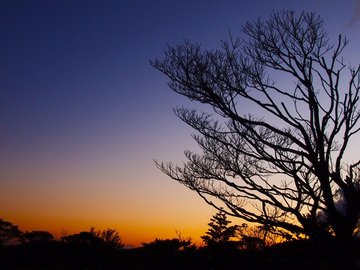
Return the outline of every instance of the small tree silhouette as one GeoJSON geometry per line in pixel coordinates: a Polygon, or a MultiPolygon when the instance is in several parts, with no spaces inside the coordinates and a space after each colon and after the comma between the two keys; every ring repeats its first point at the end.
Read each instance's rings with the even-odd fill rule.
{"type": "Polygon", "coordinates": [[[19,230],[18,226],[14,225],[10,222],[0,219],[0,246],[7,244],[13,241],[18,241],[22,234],[23,233],[19,230]]]}
{"type": "Polygon", "coordinates": [[[224,213],[221,209],[219,212],[212,216],[211,220],[210,218],[210,223],[208,223],[209,227],[210,227],[206,233],[206,235],[202,236],[201,237],[207,246],[220,246],[228,244],[232,242],[233,243],[231,240],[232,237],[235,237],[239,226],[233,225],[234,226],[230,226],[228,225],[232,222],[227,219],[226,213],[224,213]]]}
{"type": "Polygon", "coordinates": [[[91,231],[89,232],[84,231],[77,234],[74,234],[66,236],[62,238],[62,241],[73,246],[85,246],[98,247],[102,245],[104,243],[103,242],[98,236],[94,235],[91,231]]]}
{"type": "Polygon", "coordinates": [[[115,249],[120,249],[124,246],[122,242],[121,238],[119,234],[116,230],[108,228],[108,229],[101,231],[96,231],[98,232],[93,231],[95,234],[97,236],[102,239],[102,240],[107,247],[115,249]]]}
{"type": "Polygon", "coordinates": [[[192,240],[182,240],[178,238],[168,239],[160,239],[156,238],[154,241],[147,243],[142,243],[143,248],[147,249],[148,250],[159,251],[176,252],[176,251],[192,249],[194,248],[194,246],[191,241],[192,240]]]}
{"type": "Polygon", "coordinates": [[[23,233],[21,238],[21,242],[24,243],[42,242],[46,242],[51,241],[55,239],[53,235],[50,232],[46,231],[32,231],[23,233]]]}
{"type": "Polygon", "coordinates": [[[97,230],[92,226],[89,231],[79,232],[81,233],[66,236],[61,239],[65,242],[74,245],[82,245],[96,247],[107,247],[113,249],[121,249],[123,246],[120,235],[116,230],[111,229],[101,230],[97,230]]]}
{"type": "Polygon", "coordinates": [[[180,251],[192,251],[196,250],[196,247],[193,242],[191,238],[191,237],[184,238],[182,235],[180,231],[176,231],[177,237],[178,238],[166,239],[160,239],[156,238],[156,239],[148,243],[143,242],[141,243],[143,247],[144,248],[148,250],[163,251],[169,251],[173,252],[180,251]]]}
{"type": "Polygon", "coordinates": [[[264,225],[254,226],[250,226],[246,223],[244,223],[238,226],[238,230],[237,235],[240,239],[238,247],[241,249],[252,250],[258,250],[263,248],[266,246],[270,246],[294,239],[294,237],[286,232],[278,229],[274,227],[264,225]]]}

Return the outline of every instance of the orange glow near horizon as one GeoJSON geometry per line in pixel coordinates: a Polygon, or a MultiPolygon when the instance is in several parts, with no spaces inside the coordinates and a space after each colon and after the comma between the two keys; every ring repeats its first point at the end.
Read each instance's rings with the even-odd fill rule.
{"type": "Polygon", "coordinates": [[[96,161],[85,163],[81,160],[76,161],[76,165],[60,164],[53,165],[33,159],[31,167],[21,163],[14,166],[8,164],[0,172],[1,179],[12,179],[4,185],[0,185],[2,196],[0,196],[0,218],[19,226],[22,231],[41,230],[49,231],[56,235],[77,233],[81,231],[87,231],[92,227],[99,229],[117,229],[125,245],[138,246],[143,242],[148,242],[158,238],[175,238],[177,230],[185,237],[190,237],[197,242],[201,241],[199,237],[205,232],[207,224],[214,210],[199,199],[196,194],[177,183],[169,179],[155,168],[153,162],[149,159],[141,171],[137,170],[125,162],[117,161],[100,163],[96,161]],[[26,179],[27,184],[25,186],[22,179],[26,179]]]}
{"type": "Polygon", "coordinates": [[[82,231],[89,231],[91,227],[100,230],[109,228],[117,230],[122,238],[122,242],[127,246],[136,247],[141,246],[141,242],[148,242],[152,241],[156,238],[161,239],[166,239],[177,238],[179,233],[184,238],[190,237],[196,245],[201,245],[201,240],[200,236],[206,232],[207,228],[207,222],[196,228],[197,222],[193,220],[182,225],[181,224],[161,223],[161,221],[154,222],[153,224],[147,224],[138,222],[124,221],[118,223],[94,222],[86,222],[85,220],[65,218],[60,217],[34,218],[25,215],[19,216],[8,213],[3,220],[9,221],[18,226],[21,231],[45,230],[50,232],[57,238],[67,235],[81,232],[82,231]]]}
{"type": "MultiPolygon", "coordinates": [[[[191,237],[197,244],[201,244],[200,236],[204,234],[207,229],[207,224],[215,210],[208,206],[191,191],[164,176],[155,169],[146,174],[157,181],[144,182],[140,190],[136,177],[129,177],[132,181],[123,184],[121,180],[125,176],[118,173],[110,174],[109,171],[117,171],[113,168],[107,168],[101,172],[103,181],[95,181],[100,178],[98,174],[91,174],[88,169],[79,167],[83,174],[81,178],[87,180],[80,183],[71,180],[77,177],[77,172],[50,171],[45,168],[40,168],[35,172],[27,172],[23,168],[23,172],[12,173],[12,182],[2,187],[2,195],[0,199],[1,210],[0,217],[18,226],[22,231],[41,230],[49,231],[58,237],[65,234],[70,234],[87,231],[92,227],[100,230],[110,228],[118,231],[124,244],[135,247],[140,246],[142,242],[149,242],[157,238],[164,239],[177,237],[177,231],[184,237],[191,237]],[[28,179],[29,185],[19,185],[16,181],[25,175],[33,175],[28,179]],[[66,181],[60,179],[69,179],[66,181]]],[[[4,178],[8,177],[5,169],[0,173],[4,178]]]]}

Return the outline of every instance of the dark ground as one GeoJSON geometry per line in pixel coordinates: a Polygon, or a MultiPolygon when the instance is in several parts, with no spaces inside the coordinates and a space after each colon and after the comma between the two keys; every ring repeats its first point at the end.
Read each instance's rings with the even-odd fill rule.
{"type": "Polygon", "coordinates": [[[256,251],[231,249],[223,247],[211,249],[207,248],[180,250],[158,247],[123,250],[116,250],[107,248],[82,245],[71,245],[54,241],[48,241],[21,245],[0,247],[0,269],[7,270],[53,269],[58,270],[74,269],[79,270],[126,269],[204,269],[210,270],[221,269],[297,269],[360,269],[360,243],[355,243],[350,247],[342,248],[335,243],[329,242],[320,244],[307,241],[293,241],[256,251]]]}

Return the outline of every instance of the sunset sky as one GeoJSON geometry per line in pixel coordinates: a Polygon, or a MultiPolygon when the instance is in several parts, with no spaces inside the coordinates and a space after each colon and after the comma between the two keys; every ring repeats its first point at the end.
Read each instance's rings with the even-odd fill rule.
{"type": "Polygon", "coordinates": [[[284,9],[315,11],[323,17],[330,38],[334,41],[340,32],[351,40],[344,56],[345,62],[360,63],[360,0],[305,0],[297,1],[271,0],[207,0],[184,0],[180,1],[138,0],[83,0],[1,0],[0,8],[0,217],[17,225],[23,230],[48,230],[55,233],[75,233],[92,227],[117,229],[126,244],[133,245],[159,238],[176,238],[176,230],[197,241],[206,230],[209,219],[215,212],[191,191],[171,180],[155,168],[153,159],[182,162],[185,149],[196,149],[190,136],[193,131],[174,116],[172,109],[177,106],[197,106],[168,89],[165,77],[149,65],[149,58],[162,57],[166,44],[177,44],[186,39],[204,44],[208,48],[219,47],[220,41],[227,38],[229,32],[241,35],[239,28],[245,21],[267,16],[272,11],[284,9]]]}

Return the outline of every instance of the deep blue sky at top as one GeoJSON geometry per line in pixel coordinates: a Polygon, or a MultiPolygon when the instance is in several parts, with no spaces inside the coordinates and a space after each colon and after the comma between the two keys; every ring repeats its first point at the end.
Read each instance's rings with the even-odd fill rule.
{"type": "MultiPolygon", "coordinates": [[[[2,41],[0,47],[1,58],[0,73],[1,78],[0,114],[2,126],[1,141],[14,149],[26,147],[37,147],[47,142],[56,144],[59,140],[67,144],[79,137],[85,139],[103,128],[109,128],[112,122],[115,127],[123,125],[124,133],[128,129],[133,129],[132,122],[143,125],[144,118],[149,117],[148,111],[156,113],[157,108],[166,102],[166,94],[158,90],[156,85],[148,84],[156,74],[147,62],[150,58],[161,55],[163,49],[168,42],[178,42],[187,37],[200,37],[204,42],[211,31],[206,24],[207,20],[219,21],[219,27],[226,20],[228,14],[219,15],[219,6],[207,1],[191,2],[186,1],[5,1],[1,4],[0,30],[2,41]],[[217,15],[212,18],[216,11],[217,15]]],[[[156,126],[160,120],[150,117],[152,127],[156,126]]]]}
{"type": "MultiPolygon", "coordinates": [[[[135,211],[144,211],[145,206],[154,208],[162,215],[177,215],[176,206],[185,195],[164,176],[155,167],[151,159],[182,160],[182,150],[191,148],[190,131],[172,113],[172,107],[189,104],[166,88],[166,78],[149,65],[149,59],[162,56],[167,43],[177,44],[188,38],[209,48],[218,47],[221,39],[227,39],[228,31],[237,34],[244,21],[266,16],[273,10],[288,9],[315,11],[325,19],[325,27],[333,39],[340,31],[349,36],[352,42],[348,55],[354,64],[359,62],[359,28],[360,7],[359,0],[307,0],[297,1],[271,0],[184,0],[180,1],[140,0],[87,0],[1,0],[0,5],[0,191],[0,214],[22,213],[31,202],[34,209],[64,198],[71,202],[75,211],[80,197],[84,199],[83,205],[77,209],[89,208],[88,198],[94,201],[96,196],[102,199],[99,212],[107,207],[104,198],[108,198],[110,205],[123,205],[118,199],[130,194],[147,202],[142,205],[131,203],[135,211]],[[36,204],[27,194],[43,196],[43,200],[36,204]],[[162,209],[165,199],[172,209],[162,209]]],[[[54,206],[58,211],[64,206],[60,203],[54,206]]],[[[99,218],[95,215],[88,218],[99,218]]]]}
{"type": "MultiPolygon", "coordinates": [[[[127,122],[123,129],[132,128],[131,123],[145,124],[137,118],[150,117],[153,126],[162,121],[149,116],[148,111],[153,113],[167,101],[168,94],[161,91],[157,85],[151,85],[152,77],[160,76],[148,64],[149,59],[161,55],[163,49],[167,43],[179,43],[185,38],[190,38],[210,46],[218,45],[215,41],[225,38],[228,30],[236,32],[243,21],[267,15],[269,9],[289,8],[306,9],[312,8],[326,10],[325,1],[293,1],[307,4],[285,4],[278,1],[180,1],[2,1],[0,13],[0,32],[2,41],[0,45],[0,73],[1,87],[0,98],[1,142],[16,148],[23,147],[24,140],[33,146],[55,137],[62,136],[87,138],[89,129],[101,129],[103,125],[123,125],[122,120],[127,122]],[[305,2],[316,2],[311,5],[305,2]]],[[[329,18],[330,25],[334,18],[329,18]]]]}

